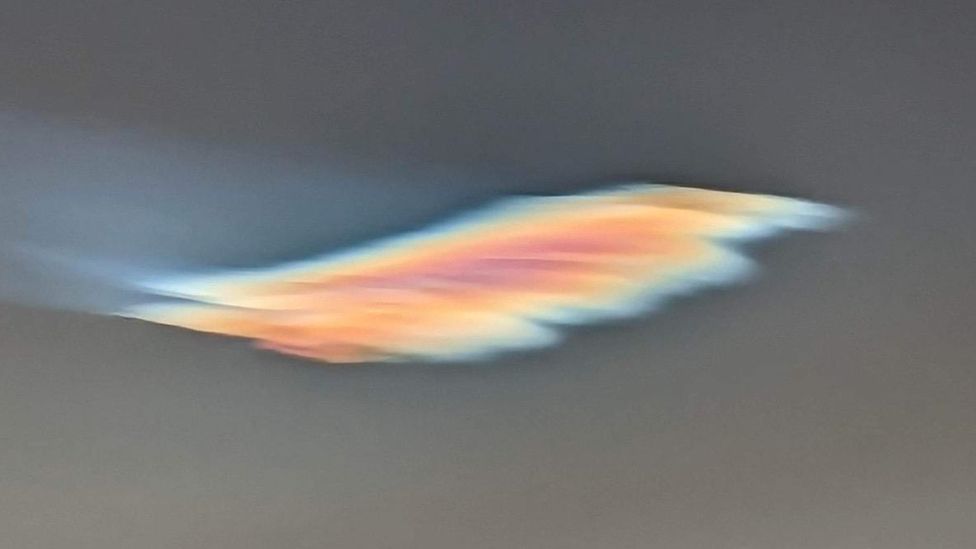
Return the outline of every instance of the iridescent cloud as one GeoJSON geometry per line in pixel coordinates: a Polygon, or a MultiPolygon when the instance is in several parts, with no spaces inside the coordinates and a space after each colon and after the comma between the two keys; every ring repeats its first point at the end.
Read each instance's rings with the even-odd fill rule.
{"type": "Polygon", "coordinates": [[[500,351],[546,346],[558,341],[557,327],[635,315],[654,309],[668,296],[736,280],[749,272],[751,263],[734,249],[738,243],[793,229],[816,229],[828,226],[841,215],[836,208],[796,199],[636,183],[603,191],[562,197],[524,197],[508,199],[482,211],[429,229],[293,264],[257,270],[145,283],[145,288],[172,301],[136,307],[120,314],[153,322],[254,340],[260,348],[333,363],[415,360],[461,360],[485,357],[500,351]]]}

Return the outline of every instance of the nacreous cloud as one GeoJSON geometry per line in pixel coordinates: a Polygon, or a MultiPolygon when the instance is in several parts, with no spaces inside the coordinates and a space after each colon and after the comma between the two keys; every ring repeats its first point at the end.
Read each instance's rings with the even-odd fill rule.
{"type": "Polygon", "coordinates": [[[414,360],[461,360],[485,357],[500,351],[545,346],[558,341],[556,327],[635,315],[655,309],[665,297],[739,279],[750,271],[750,262],[734,249],[742,241],[767,237],[784,230],[826,228],[841,216],[839,209],[798,199],[636,183],[603,191],[572,196],[512,198],[476,213],[422,231],[369,244],[353,250],[262,270],[224,273],[189,279],[146,281],[145,289],[170,300],[125,311],[120,315],[195,330],[252,339],[261,348],[332,363],[414,360]]]}

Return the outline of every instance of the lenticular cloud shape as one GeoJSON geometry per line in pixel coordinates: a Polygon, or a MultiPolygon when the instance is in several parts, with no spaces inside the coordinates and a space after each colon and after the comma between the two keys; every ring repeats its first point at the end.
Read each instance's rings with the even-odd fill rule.
{"type": "Polygon", "coordinates": [[[448,361],[484,358],[500,351],[540,347],[557,342],[557,327],[631,316],[652,310],[669,296],[736,280],[748,273],[751,263],[734,248],[743,241],[767,237],[783,230],[824,228],[839,216],[838,209],[798,199],[636,183],[604,191],[570,196],[513,198],[458,220],[351,250],[278,267],[148,283],[145,288],[171,301],[134,307],[121,315],[201,331],[252,339],[261,348],[332,363],[350,363],[409,360],[448,361]]]}

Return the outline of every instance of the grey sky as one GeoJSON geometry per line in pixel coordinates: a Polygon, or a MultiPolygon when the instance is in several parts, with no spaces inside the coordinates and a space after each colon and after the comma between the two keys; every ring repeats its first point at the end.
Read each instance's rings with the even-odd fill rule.
{"type": "Polygon", "coordinates": [[[532,548],[672,549],[970,548],[976,535],[976,374],[973,370],[976,255],[975,189],[976,143],[974,8],[963,2],[286,2],[13,2],[0,22],[0,294],[0,506],[0,535],[16,548],[532,548]],[[246,344],[133,322],[38,308],[44,302],[74,309],[130,299],[123,288],[17,252],[25,242],[98,269],[241,267],[321,252],[414,227],[507,193],[564,192],[635,178],[804,197],[854,209],[860,218],[842,233],[791,236],[756,249],[764,270],[759,281],[679,301],[661,316],[574,332],[563,347],[474,366],[405,365],[329,368],[253,351],[246,344]]]}

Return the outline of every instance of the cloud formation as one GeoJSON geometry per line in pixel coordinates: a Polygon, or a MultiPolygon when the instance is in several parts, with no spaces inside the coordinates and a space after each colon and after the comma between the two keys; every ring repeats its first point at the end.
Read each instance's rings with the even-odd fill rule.
{"type": "Polygon", "coordinates": [[[121,311],[124,316],[201,331],[250,339],[260,348],[331,363],[349,363],[411,360],[454,361],[483,358],[501,351],[549,346],[559,340],[558,327],[637,315],[656,309],[668,297],[738,280],[751,271],[752,263],[736,249],[741,242],[768,237],[782,231],[827,228],[842,215],[836,208],[798,199],[649,184],[633,184],[590,193],[553,197],[515,197],[446,223],[342,252],[266,269],[228,272],[178,279],[142,281],[142,288],[161,297],[160,301],[121,311]]]}

